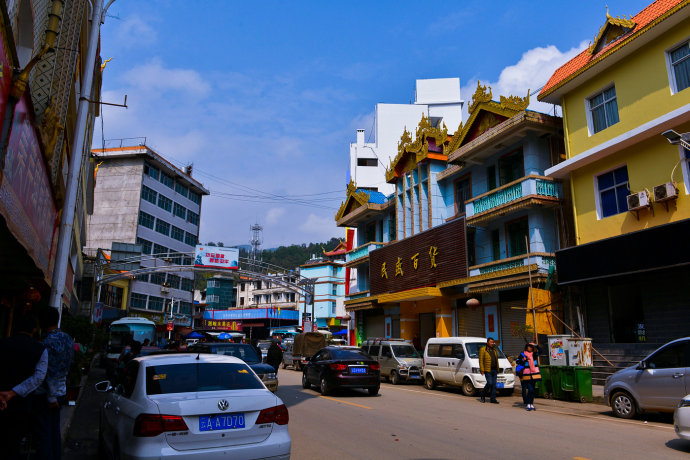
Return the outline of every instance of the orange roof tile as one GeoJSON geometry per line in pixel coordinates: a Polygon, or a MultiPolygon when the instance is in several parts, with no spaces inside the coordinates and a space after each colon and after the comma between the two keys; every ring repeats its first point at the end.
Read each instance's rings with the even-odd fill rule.
{"type": "Polygon", "coordinates": [[[655,25],[657,20],[662,20],[665,15],[686,6],[690,0],[657,0],[630,19],[636,24],[632,31],[607,44],[595,54],[590,54],[590,49],[586,49],[556,70],[542,89],[538,97],[539,101],[549,94],[613,52],[655,25]]]}

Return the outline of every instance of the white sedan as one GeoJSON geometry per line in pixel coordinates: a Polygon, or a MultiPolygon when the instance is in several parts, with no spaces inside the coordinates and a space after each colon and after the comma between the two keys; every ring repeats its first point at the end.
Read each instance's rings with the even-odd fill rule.
{"type": "Polygon", "coordinates": [[[238,358],[220,355],[185,353],[180,354],[154,355],[135,359],[127,363],[117,384],[106,381],[97,384],[96,389],[107,393],[101,414],[99,442],[101,458],[151,459],[165,457],[177,459],[290,459],[291,439],[288,432],[288,409],[277,396],[268,390],[248,365],[238,358]]]}
{"type": "Polygon", "coordinates": [[[676,432],[679,437],[686,440],[690,440],[690,395],[686,395],[680,402],[674,413],[674,427],[676,432]]]}

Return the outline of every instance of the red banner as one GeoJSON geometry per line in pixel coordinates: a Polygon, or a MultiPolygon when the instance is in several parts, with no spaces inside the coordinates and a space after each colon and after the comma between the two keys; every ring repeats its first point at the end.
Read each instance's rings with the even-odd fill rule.
{"type": "Polygon", "coordinates": [[[203,329],[226,331],[235,331],[242,332],[242,322],[237,321],[233,320],[208,320],[204,319],[203,322],[203,329]]]}

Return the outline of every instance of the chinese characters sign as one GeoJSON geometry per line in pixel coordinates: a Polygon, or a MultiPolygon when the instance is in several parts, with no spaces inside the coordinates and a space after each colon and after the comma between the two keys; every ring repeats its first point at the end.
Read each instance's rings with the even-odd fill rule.
{"type": "Polygon", "coordinates": [[[203,319],[203,328],[210,330],[235,331],[242,332],[242,323],[238,321],[228,320],[211,320],[203,319]]]}
{"type": "Polygon", "coordinates": [[[466,277],[468,272],[467,267],[465,228],[465,219],[458,219],[376,250],[370,253],[370,279],[372,295],[396,292],[427,286],[433,286],[441,282],[466,277]]]}
{"type": "Polygon", "coordinates": [[[215,268],[228,269],[238,269],[239,249],[235,248],[231,248],[210,246],[206,246],[196,245],[195,261],[194,264],[197,267],[215,268]]]}

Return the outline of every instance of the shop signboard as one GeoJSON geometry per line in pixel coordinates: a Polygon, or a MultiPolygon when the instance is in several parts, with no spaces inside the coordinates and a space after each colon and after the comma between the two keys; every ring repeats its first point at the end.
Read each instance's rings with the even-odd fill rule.
{"type": "Polygon", "coordinates": [[[207,330],[230,331],[242,331],[242,322],[230,320],[224,320],[204,319],[202,328],[207,330]]]}
{"type": "Polygon", "coordinates": [[[222,247],[202,245],[197,245],[195,253],[195,267],[222,269],[235,270],[239,268],[239,249],[237,248],[222,247]]]}
{"type": "Polygon", "coordinates": [[[399,292],[416,288],[434,286],[441,282],[468,277],[465,218],[460,218],[370,252],[370,289],[371,295],[399,292]]]}
{"type": "Polygon", "coordinates": [[[95,302],[94,305],[92,322],[96,323],[100,323],[102,321],[103,313],[103,309],[104,307],[103,302],[95,302]]]}
{"type": "MultiPolygon", "coordinates": [[[[13,235],[22,245],[49,283],[52,276],[54,248],[59,221],[49,176],[49,171],[36,132],[29,97],[26,93],[15,106],[10,137],[4,157],[0,157],[0,167],[2,167],[2,179],[0,185],[0,211],[13,235]]],[[[11,71],[4,68],[3,62],[3,73],[11,71]]]]}

